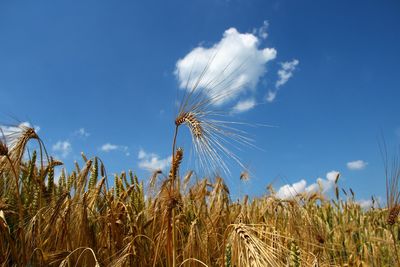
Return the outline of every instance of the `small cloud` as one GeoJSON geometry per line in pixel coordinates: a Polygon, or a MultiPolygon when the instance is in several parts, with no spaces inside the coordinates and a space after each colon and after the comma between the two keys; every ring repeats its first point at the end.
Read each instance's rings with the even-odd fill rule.
{"type": "Polygon", "coordinates": [[[82,137],[88,137],[90,136],[90,132],[89,134],[85,129],[86,128],[82,128],[78,129],[78,130],[74,132],[74,136],[75,135],[82,137]]]}
{"type": "Polygon", "coordinates": [[[379,208],[379,202],[381,202],[381,198],[380,197],[378,197],[374,199],[376,200],[374,201],[371,200],[373,199],[364,200],[366,199],[357,200],[356,203],[357,203],[361,206],[360,207],[364,209],[379,208]]]}
{"type": "Polygon", "coordinates": [[[293,76],[293,73],[296,67],[299,63],[300,62],[296,59],[293,60],[289,62],[285,62],[281,63],[281,68],[278,72],[279,79],[278,80],[276,83],[276,88],[278,88],[287,83],[289,79],[293,76]]]}
{"type": "Polygon", "coordinates": [[[119,146],[119,150],[123,152],[124,152],[125,156],[130,156],[130,154],[129,150],[127,146],[119,146]]]}
{"type": "Polygon", "coordinates": [[[263,20],[263,24],[260,28],[256,29],[253,30],[253,33],[258,35],[259,37],[263,39],[267,39],[268,35],[268,32],[267,32],[269,25],[269,23],[266,19],[264,22],[263,20]]]}
{"type": "Polygon", "coordinates": [[[109,152],[115,150],[119,149],[118,148],[118,146],[113,144],[107,143],[105,144],[103,144],[100,149],[101,151],[105,152],[109,152]]]}
{"type": "Polygon", "coordinates": [[[142,149],[140,149],[138,153],[139,164],[139,168],[151,171],[158,170],[162,170],[164,169],[171,163],[172,157],[170,156],[166,158],[160,158],[157,154],[153,153],[148,153],[146,152],[142,149]]]}
{"type": "MultiPolygon", "coordinates": [[[[255,91],[260,78],[266,73],[266,64],[276,58],[277,52],[274,48],[264,48],[260,47],[260,41],[258,37],[251,33],[240,33],[234,28],[230,28],[225,31],[221,40],[208,48],[201,46],[196,47],[184,57],[178,60],[176,64],[175,74],[178,79],[179,87],[183,89],[190,90],[195,86],[209,97],[214,105],[220,105],[236,98],[242,93],[249,91],[255,91]]],[[[266,37],[266,33],[262,29],[261,33],[266,37]]]]}
{"type": "Polygon", "coordinates": [[[326,174],[326,179],[321,178],[317,178],[315,183],[310,184],[312,185],[307,186],[307,182],[303,179],[298,182],[291,184],[287,184],[279,188],[276,195],[278,198],[285,199],[290,199],[294,198],[297,194],[307,193],[309,194],[318,192],[325,193],[329,191],[333,186],[340,172],[335,171],[331,171],[326,174]]]}
{"type": "Polygon", "coordinates": [[[232,111],[235,113],[239,113],[247,111],[255,107],[256,103],[254,99],[250,98],[252,99],[242,100],[240,101],[233,107],[232,111]]]}
{"type": "Polygon", "coordinates": [[[142,149],[140,149],[138,153],[138,159],[142,160],[143,159],[147,157],[145,156],[149,155],[142,149]]]}
{"type": "Polygon", "coordinates": [[[274,101],[276,97],[277,93],[277,91],[273,91],[269,90],[266,97],[267,102],[271,102],[270,103],[274,101]]]}
{"type": "Polygon", "coordinates": [[[295,59],[294,60],[286,62],[281,63],[281,67],[278,71],[278,79],[275,84],[275,89],[273,90],[269,90],[267,95],[266,98],[267,102],[271,102],[270,103],[274,101],[278,92],[284,84],[286,84],[293,75],[293,73],[299,63],[299,60],[295,59]]]}
{"type": "Polygon", "coordinates": [[[129,148],[127,146],[111,144],[112,143],[104,143],[99,149],[99,150],[107,153],[113,151],[118,151],[123,152],[126,156],[130,156],[129,148]]]}
{"type": "Polygon", "coordinates": [[[358,200],[357,203],[362,207],[360,208],[367,209],[368,209],[372,207],[372,200],[358,200]]]}
{"type": "Polygon", "coordinates": [[[67,141],[59,141],[55,144],[52,146],[52,150],[57,153],[61,153],[60,154],[62,158],[66,158],[72,150],[72,147],[70,142],[66,140],[67,141]]]}
{"type": "Polygon", "coordinates": [[[364,167],[366,167],[368,163],[363,161],[364,160],[355,160],[357,161],[353,161],[349,162],[346,164],[348,169],[351,170],[362,170],[366,168],[364,167]]]}

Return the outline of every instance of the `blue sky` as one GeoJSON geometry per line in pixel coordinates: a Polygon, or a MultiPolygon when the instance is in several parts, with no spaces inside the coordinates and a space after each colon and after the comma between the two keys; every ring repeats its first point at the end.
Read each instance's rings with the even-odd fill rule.
{"type": "MultiPolygon", "coordinates": [[[[80,152],[84,151],[88,156],[97,155],[103,159],[110,173],[123,170],[132,169],[145,179],[150,175],[145,166],[165,166],[170,154],[177,100],[184,90],[179,89],[182,82],[177,74],[177,63],[185,58],[197,68],[201,68],[200,60],[190,61],[188,55],[200,51],[198,58],[205,58],[217,47],[223,47],[218,54],[237,59],[249,59],[244,69],[247,85],[235,91],[232,97],[215,108],[229,112],[226,120],[273,125],[278,127],[248,127],[247,131],[260,149],[243,149],[238,155],[251,172],[253,178],[245,184],[239,182],[241,168],[232,163],[228,183],[235,195],[261,195],[271,181],[277,190],[286,184],[297,183],[297,190],[304,190],[320,177],[326,182],[335,170],[342,174],[341,186],[355,190],[358,199],[368,199],[370,195],[385,196],[383,165],[377,141],[383,132],[390,151],[400,144],[400,90],[399,68],[400,52],[400,5],[398,1],[264,1],[210,1],[0,1],[0,118],[2,123],[15,123],[14,118],[40,126],[39,132],[49,151],[64,160],[69,167],[74,160],[80,160],[80,152]],[[224,49],[233,47],[240,55],[234,55],[224,49]]],[[[190,154],[189,137],[183,133],[178,141],[190,154]]],[[[195,163],[187,158],[184,169],[190,168],[195,163]]],[[[221,64],[226,63],[226,58],[219,60],[221,64]]],[[[188,70],[184,65],[180,71],[188,70]]]]}

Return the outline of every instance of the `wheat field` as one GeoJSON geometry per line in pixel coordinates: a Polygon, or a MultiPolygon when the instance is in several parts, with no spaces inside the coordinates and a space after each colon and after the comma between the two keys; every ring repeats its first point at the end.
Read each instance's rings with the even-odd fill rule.
{"type": "MultiPolygon", "coordinates": [[[[106,169],[99,157],[87,158],[83,153],[81,162],[75,164],[75,169],[68,173],[63,169],[57,183],[55,183],[55,168],[62,168],[62,163],[47,155],[44,144],[33,128],[18,126],[21,130],[10,147],[3,141],[0,147],[0,258],[1,266],[294,266],[399,266],[397,250],[400,231],[396,220],[399,212],[398,197],[398,185],[399,169],[394,169],[388,175],[387,183],[389,196],[388,207],[363,209],[354,201],[354,191],[348,192],[338,186],[338,175],[335,185],[335,197],[331,200],[320,193],[296,195],[290,200],[279,200],[271,186],[264,197],[232,201],[229,190],[222,177],[193,178],[193,172],[181,174],[179,168],[185,152],[174,145],[174,154],[169,174],[164,177],[161,171],[155,171],[149,181],[141,180],[131,171],[114,176],[114,185],[108,184],[106,169]],[[40,149],[27,155],[27,143],[39,141],[40,149]]],[[[192,124],[194,118],[184,114],[185,118],[177,118],[177,127],[186,120],[192,124]]],[[[203,130],[197,124],[191,126],[200,136],[203,130]]]]}

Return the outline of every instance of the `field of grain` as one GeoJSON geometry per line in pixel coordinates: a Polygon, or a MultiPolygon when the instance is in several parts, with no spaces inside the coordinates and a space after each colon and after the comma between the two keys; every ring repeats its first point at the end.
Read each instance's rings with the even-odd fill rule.
{"type": "MultiPolygon", "coordinates": [[[[62,162],[55,160],[46,153],[44,144],[33,128],[20,125],[18,134],[12,137],[12,144],[8,145],[5,141],[0,143],[0,258],[1,266],[330,266],[399,266],[397,248],[399,241],[400,229],[397,222],[399,194],[398,187],[399,170],[397,161],[387,169],[388,206],[363,210],[355,200],[353,191],[347,192],[338,186],[338,176],[334,187],[335,196],[332,200],[319,193],[298,195],[289,200],[281,200],[276,197],[272,187],[264,197],[250,199],[246,196],[239,201],[231,201],[229,190],[221,177],[211,177],[198,180],[192,179],[193,173],[179,173],[180,162],[185,159],[184,151],[176,146],[177,130],[173,143],[173,158],[169,174],[165,175],[157,170],[149,181],[140,180],[132,171],[120,173],[111,179],[107,175],[106,168],[98,157],[88,158],[82,153],[82,161],[70,172],[63,171],[55,184],[55,168],[62,168],[62,162]],[[27,151],[27,142],[39,142],[41,150],[31,152],[27,151]],[[113,179],[115,184],[108,184],[113,179]]],[[[201,122],[193,115],[182,110],[176,121],[176,131],[183,123],[190,127],[194,138],[200,138],[204,133],[201,122]]]]}

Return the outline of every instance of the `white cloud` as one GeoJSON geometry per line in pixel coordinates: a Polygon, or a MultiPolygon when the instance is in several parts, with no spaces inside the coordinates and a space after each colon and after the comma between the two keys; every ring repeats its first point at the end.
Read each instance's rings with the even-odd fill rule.
{"type": "Polygon", "coordinates": [[[64,158],[66,158],[72,150],[72,147],[70,142],[66,140],[67,141],[59,141],[55,144],[52,146],[52,150],[57,153],[61,153],[61,157],[64,158]]]}
{"type": "Polygon", "coordinates": [[[360,208],[367,209],[368,209],[372,207],[372,200],[358,200],[357,203],[362,207],[360,208]]]}
{"type": "Polygon", "coordinates": [[[276,194],[277,197],[281,199],[291,199],[297,195],[303,193],[313,193],[321,191],[321,193],[325,193],[329,191],[333,186],[337,177],[340,173],[336,171],[331,171],[326,174],[326,179],[321,178],[317,178],[315,183],[311,184],[312,185],[307,186],[307,182],[303,179],[298,182],[291,184],[287,184],[280,187],[276,194]]]}
{"type": "Polygon", "coordinates": [[[158,170],[162,170],[164,169],[171,163],[172,157],[170,156],[166,158],[160,158],[157,154],[145,152],[142,148],[138,153],[139,164],[139,168],[151,171],[158,170]]]}
{"type": "Polygon", "coordinates": [[[307,182],[304,179],[291,185],[287,184],[283,186],[280,188],[279,189],[276,195],[278,198],[283,199],[288,199],[292,198],[297,195],[305,191],[307,182]]]}
{"type": "Polygon", "coordinates": [[[86,128],[81,128],[74,132],[75,135],[83,137],[87,137],[90,136],[90,132],[89,134],[85,129],[86,128]]]}
{"type": "Polygon", "coordinates": [[[269,23],[266,19],[264,22],[263,20],[263,25],[259,28],[254,30],[253,33],[256,33],[260,38],[265,39],[268,37],[268,32],[267,32],[269,25],[269,23]]]}
{"type": "Polygon", "coordinates": [[[273,91],[269,90],[266,97],[267,102],[273,102],[275,100],[277,93],[277,91],[273,91]]]}
{"type": "Polygon", "coordinates": [[[300,62],[296,59],[293,60],[289,62],[285,62],[281,63],[281,68],[278,72],[279,79],[278,80],[276,83],[276,88],[278,88],[288,82],[288,81],[293,75],[293,73],[296,67],[299,63],[300,62]]]}
{"type": "Polygon", "coordinates": [[[375,208],[379,208],[379,203],[381,202],[381,198],[379,197],[377,197],[373,203],[372,199],[365,200],[365,199],[358,200],[355,202],[359,204],[361,208],[365,209],[369,209],[373,207],[375,208]]]}
{"type": "Polygon", "coordinates": [[[103,144],[100,149],[101,151],[105,152],[109,152],[115,150],[119,149],[118,148],[118,146],[110,143],[105,143],[107,144],[103,144]]]}
{"type": "Polygon", "coordinates": [[[233,107],[232,111],[235,113],[238,113],[247,111],[255,107],[256,103],[254,99],[252,98],[250,99],[245,100],[241,100],[233,107]]]}
{"type": "Polygon", "coordinates": [[[254,91],[260,79],[266,73],[266,63],[276,58],[277,51],[273,48],[259,48],[259,41],[258,37],[251,33],[240,33],[234,28],[230,28],[224,32],[222,39],[209,48],[200,46],[195,48],[183,58],[177,61],[175,73],[178,79],[180,88],[184,89],[191,90],[201,77],[200,81],[197,88],[202,89],[205,94],[213,100],[213,104],[217,105],[225,103],[230,100],[234,99],[240,94],[246,91],[254,91]],[[206,69],[205,73],[202,72],[206,69]]]}
{"type": "Polygon", "coordinates": [[[117,145],[109,143],[105,143],[99,148],[101,152],[102,151],[107,153],[113,151],[119,151],[123,152],[126,156],[130,156],[129,148],[127,146],[117,145]]]}
{"type": "Polygon", "coordinates": [[[269,90],[266,97],[266,101],[269,102],[273,102],[275,99],[278,92],[284,84],[286,84],[293,75],[293,73],[299,63],[299,60],[295,59],[294,60],[286,62],[281,63],[281,67],[278,71],[278,79],[275,84],[275,89],[273,90],[269,90]]]}
{"type": "Polygon", "coordinates": [[[361,170],[365,168],[366,167],[368,163],[362,160],[355,160],[357,161],[353,161],[349,162],[346,164],[348,169],[351,170],[361,170]]]}
{"type": "Polygon", "coordinates": [[[336,180],[338,176],[339,175],[341,174],[337,171],[331,171],[326,174],[327,181],[334,183],[336,180]]]}

